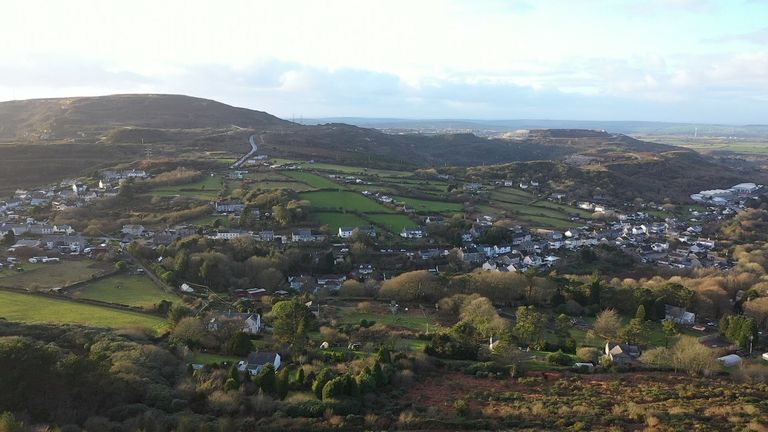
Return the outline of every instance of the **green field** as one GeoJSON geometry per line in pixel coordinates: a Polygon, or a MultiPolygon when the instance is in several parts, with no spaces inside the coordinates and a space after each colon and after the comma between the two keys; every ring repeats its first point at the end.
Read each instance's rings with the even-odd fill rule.
{"type": "Polygon", "coordinates": [[[402,312],[395,314],[385,313],[387,314],[368,313],[351,310],[342,312],[341,321],[344,323],[353,324],[358,323],[363,319],[386,325],[404,327],[416,331],[426,331],[427,325],[431,332],[437,328],[437,323],[431,316],[417,312],[402,312]]]}
{"type": "Polygon", "coordinates": [[[302,192],[309,191],[317,189],[317,188],[301,182],[295,181],[259,181],[250,185],[252,189],[270,190],[283,189],[290,189],[297,192],[302,192]]]}
{"type": "Polygon", "coordinates": [[[394,233],[398,233],[402,231],[403,228],[416,226],[418,224],[405,215],[401,214],[370,214],[365,217],[371,221],[383,226],[388,230],[394,233]]]}
{"type": "Polygon", "coordinates": [[[327,212],[317,212],[312,215],[319,225],[328,225],[332,234],[338,233],[339,227],[357,227],[369,225],[369,222],[353,213],[327,212]]]}
{"type": "Polygon", "coordinates": [[[180,303],[179,297],[164,291],[158,287],[147,276],[137,275],[115,275],[86,285],[75,292],[74,297],[138,307],[151,307],[163,300],[180,303]]]}
{"type": "Polygon", "coordinates": [[[271,160],[275,163],[284,164],[295,164],[307,170],[319,170],[346,174],[371,175],[397,177],[407,177],[413,175],[413,172],[376,169],[371,169],[355,166],[340,165],[325,163],[312,163],[287,159],[276,158],[271,160]]]}
{"type": "Polygon", "coordinates": [[[242,358],[233,356],[229,356],[213,354],[205,353],[195,353],[191,359],[190,363],[199,364],[219,364],[224,362],[228,362],[232,364],[242,360],[242,358]]]}
{"type": "Polygon", "coordinates": [[[347,191],[318,191],[316,192],[307,192],[298,194],[301,199],[311,201],[313,207],[321,209],[328,209],[367,212],[379,212],[383,213],[392,212],[392,210],[358,193],[347,191]]]}
{"type": "Polygon", "coordinates": [[[418,212],[433,212],[437,213],[456,212],[463,212],[463,205],[459,203],[425,200],[415,198],[399,196],[391,196],[399,202],[404,202],[409,206],[413,207],[418,212]]]}
{"type": "Polygon", "coordinates": [[[136,312],[125,311],[104,307],[79,303],[69,300],[48,298],[36,295],[0,291],[0,317],[13,321],[32,323],[79,324],[96,327],[118,328],[131,327],[141,327],[155,330],[158,334],[168,330],[168,323],[162,318],[136,312]]]}
{"type": "Polygon", "coordinates": [[[318,189],[341,189],[343,187],[326,176],[322,176],[308,172],[298,171],[285,171],[283,175],[318,189]]]}
{"type": "Polygon", "coordinates": [[[0,272],[0,286],[29,290],[42,290],[66,286],[78,282],[84,281],[114,268],[103,263],[87,260],[73,260],[47,264],[36,264],[24,263],[19,265],[26,270],[22,272],[7,270],[0,272]]]}
{"type": "Polygon", "coordinates": [[[227,215],[209,215],[197,218],[186,221],[189,225],[210,225],[212,226],[217,219],[220,221],[221,227],[229,228],[229,219],[227,215]]]}
{"type": "Polygon", "coordinates": [[[206,200],[212,200],[217,198],[218,194],[222,187],[223,178],[219,176],[207,176],[201,180],[193,183],[173,186],[165,186],[153,189],[150,194],[157,196],[183,196],[206,200]]]}

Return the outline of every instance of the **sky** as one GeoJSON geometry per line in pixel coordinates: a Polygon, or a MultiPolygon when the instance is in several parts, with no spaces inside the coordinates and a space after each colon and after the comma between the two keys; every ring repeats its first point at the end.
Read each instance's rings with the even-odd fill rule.
{"type": "Polygon", "coordinates": [[[0,100],[130,93],[175,93],[213,99],[230,104],[265,111],[285,118],[356,117],[494,119],[632,120],[748,124],[768,124],[768,0],[381,0],[260,1],[256,0],[179,1],[171,0],[48,0],[0,0],[0,100]]]}

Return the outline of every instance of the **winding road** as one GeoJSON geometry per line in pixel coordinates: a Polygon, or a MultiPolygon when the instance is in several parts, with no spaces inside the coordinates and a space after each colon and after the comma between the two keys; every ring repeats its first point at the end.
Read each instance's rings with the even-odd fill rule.
{"type": "MultiPolygon", "coordinates": [[[[239,168],[250,158],[256,154],[257,150],[257,145],[255,141],[256,135],[257,134],[253,134],[249,136],[249,142],[251,146],[251,150],[244,156],[234,163],[230,168],[235,169],[239,168]]],[[[259,139],[262,140],[262,136],[259,136],[259,139]]]]}

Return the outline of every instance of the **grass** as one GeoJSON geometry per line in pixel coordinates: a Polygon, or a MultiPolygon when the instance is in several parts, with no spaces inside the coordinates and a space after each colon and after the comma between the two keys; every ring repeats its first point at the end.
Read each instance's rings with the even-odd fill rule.
{"type": "Polygon", "coordinates": [[[203,179],[193,183],[171,186],[165,186],[153,189],[150,194],[157,196],[183,196],[206,200],[211,200],[216,199],[221,188],[223,179],[219,176],[212,176],[208,175],[203,179]]]}
{"type": "Polygon", "coordinates": [[[229,226],[229,219],[227,215],[208,215],[186,221],[186,223],[193,225],[210,225],[212,226],[217,219],[221,222],[221,227],[228,228],[229,226]]]}
{"type": "Polygon", "coordinates": [[[400,202],[404,202],[409,206],[413,207],[416,211],[423,212],[433,212],[437,213],[454,212],[459,212],[463,211],[463,205],[459,203],[425,200],[408,197],[398,196],[393,196],[394,199],[400,202]]]}
{"type": "Polygon", "coordinates": [[[180,299],[175,295],[165,292],[154,284],[147,276],[139,275],[118,275],[106,278],[87,285],[77,290],[75,297],[95,300],[131,306],[144,307],[150,307],[158,303],[163,300],[178,303],[180,299]]]}
{"type": "Polygon", "coordinates": [[[4,276],[0,278],[0,286],[29,290],[35,290],[48,289],[70,285],[77,282],[85,281],[112,269],[112,266],[88,260],[77,260],[73,261],[63,261],[59,263],[43,264],[36,264],[25,263],[20,266],[26,270],[22,272],[12,272],[7,270],[3,271],[4,276]]]}
{"type": "Polygon", "coordinates": [[[346,174],[375,175],[397,177],[407,177],[412,175],[412,172],[391,170],[373,169],[363,168],[365,167],[341,165],[325,163],[311,163],[300,161],[276,158],[272,160],[273,163],[286,164],[295,164],[300,166],[304,169],[310,169],[341,173],[346,174]]]}
{"type": "Polygon", "coordinates": [[[205,353],[195,353],[191,359],[190,363],[199,364],[218,364],[224,362],[235,363],[243,359],[242,358],[233,356],[229,356],[213,354],[205,353]]]}
{"type": "Polygon", "coordinates": [[[342,189],[342,186],[326,177],[307,172],[297,171],[289,171],[282,174],[284,175],[314,188],[323,189],[342,189]]]}
{"type": "Polygon", "coordinates": [[[251,185],[252,189],[270,190],[283,189],[290,189],[297,192],[301,192],[310,191],[316,189],[316,187],[311,186],[305,183],[296,181],[259,181],[251,185]]]}
{"type": "Polygon", "coordinates": [[[341,321],[344,323],[353,324],[358,323],[363,319],[385,325],[403,327],[411,329],[415,331],[426,331],[429,324],[430,331],[435,329],[437,325],[435,321],[432,317],[416,312],[403,312],[395,314],[381,314],[361,312],[352,310],[342,314],[341,321]]]}
{"type": "Polygon", "coordinates": [[[138,327],[154,329],[158,334],[168,330],[168,323],[162,318],[136,312],[124,311],[98,306],[78,303],[70,300],[48,298],[35,295],[0,291],[0,316],[8,320],[30,323],[79,324],[88,326],[113,328],[138,327]]]}
{"type": "Polygon", "coordinates": [[[307,192],[298,194],[300,198],[311,202],[313,207],[320,209],[335,209],[351,211],[388,213],[393,211],[386,207],[360,194],[349,191],[319,191],[315,192],[307,192]]]}
{"type": "Polygon", "coordinates": [[[407,216],[402,214],[370,214],[365,217],[371,221],[384,227],[391,232],[396,233],[402,232],[403,228],[416,226],[417,224],[407,216]]]}
{"type": "Polygon", "coordinates": [[[313,219],[321,225],[328,225],[332,234],[337,234],[339,227],[356,227],[369,225],[368,221],[353,213],[329,212],[317,212],[313,214],[313,219]]]}

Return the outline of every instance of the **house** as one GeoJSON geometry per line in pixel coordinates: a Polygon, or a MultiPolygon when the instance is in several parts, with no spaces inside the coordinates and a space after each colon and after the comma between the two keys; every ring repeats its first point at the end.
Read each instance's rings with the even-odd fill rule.
{"type": "Polygon", "coordinates": [[[341,274],[337,275],[331,275],[323,275],[317,277],[317,284],[322,286],[331,285],[340,285],[347,279],[346,275],[341,274]]]}
{"type": "Polygon", "coordinates": [[[425,236],[424,230],[420,227],[413,228],[405,228],[401,231],[400,236],[404,238],[415,239],[419,239],[425,236]]]}
{"type": "Polygon", "coordinates": [[[40,240],[34,240],[20,239],[22,240],[17,240],[16,242],[9,250],[15,251],[17,249],[23,247],[28,247],[35,248],[40,247],[41,243],[40,240]]]}
{"type": "Polygon", "coordinates": [[[362,234],[365,234],[372,238],[376,238],[377,235],[375,227],[371,225],[367,226],[363,226],[356,229],[362,234]]]}
{"type": "Polygon", "coordinates": [[[445,218],[441,216],[428,216],[425,221],[426,224],[441,224],[445,222],[445,218]]]}
{"type": "Polygon", "coordinates": [[[350,227],[339,227],[338,232],[338,237],[343,238],[350,238],[354,232],[354,228],[350,227]]]}
{"type": "Polygon", "coordinates": [[[123,226],[121,231],[123,234],[135,236],[140,236],[144,234],[145,230],[145,228],[141,225],[135,225],[131,224],[129,225],[125,225],[123,226]]]}
{"type": "Polygon", "coordinates": [[[85,241],[83,237],[79,236],[55,235],[51,235],[47,236],[44,236],[41,241],[43,247],[47,249],[57,249],[64,252],[73,253],[81,253],[85,248],[85,241]]]}
{"type": "Polygon", "coordinates": [[[478,183],[465,183],[463,187],[464,190],[470,192],[475,192],[479,191],[482,187],[482,184],[478,183]]]}
{"type": "Polygon", "coordinates": [[[216,212],[221,213],[241,213],[245,207],[243,203],[235,201],[220,201],[215,204],[216,208],[216,212]]]}
{"type": "Polygon", "coordinates": [[[742,363],[742,358],[739,356],[735,354],[731,354],[724,356],[717,359],[724,367],[729,367],[736,366],[742,363]]]}
{"type": "Polygon", "coordinates": [[[74,233],[75,231],[70,225],[62,224],[58,225],[54,225],[53,228],[53,232],[56,233],[61,234],[65,234],[69,235],[74,233]]]}
{"type": "Polygon", "coordinates": [[[358,268],[357,273],[360,275],[368,275],[372,274],[374,269],[373,268],[372,264],[360,264],[358,268]]]}
{"type": "Polygon", "coordinates": [[[53,234],[54,230],[53,226],[49,225],[41,224],[34,224],[29,226],[28,233],[35,235],[44,235],[53,234]]]}
{"type": "Polygon", "coordinates": [[[250,235],[248,232],[240,230],[230,230],[226,231],[219,231],[214,235],[210,237],[221,240],[231,240],[235,238],[242,237],[246,237],[250,235]]]}
{"type": "Polygon", "coordinates": [[[607,357],[616,364],[621,365],[626,365],[631,363],[635,360],[640,357],[641,351],[636,345],[632,345],[612,342],[608,341],[605,346],[605,356],[607,357]]]}
{"type": "Polygon", "coordinates": [[[264,231],[262,231],[258,234],[258,238],[260,241],[264,241],[269,242],[274,241],[275,238],[274,231],[268,230],[264,231]]]}
{"type": "Polygon", "coordinates": [[[300,229],[292,233],[292,242],[307,242],[314,241],[314,237],[310,229],[300,229]]]}
{"type": "Polygon", "coordinates": [[[467,263],[476,263],[481,261],[482,255],[476,246],[470,245],[471,246],[464,247],[459,250],[458,255],[461,260],[467,263]]]}
{"type": "Polygon", "coordinates": [[[665,307],[665,320],[669,320],[681,325],[689,326],[694,324],[695,320],[695,314],[687,311],[685,309],[667,304],[665,307]]]}
{"type": "Polygon", "coordinates": [[[278,353],[272,352],[251,352],[246,359],[238,363],[238,369],[242,372],[246,371],[251,375],[257,375],[266,364],[271,363],[274,367],[275,371],[279,369],[281,364],[281,357],[278,353]]]}
{"type": "Polygon", "coordinates": [[[227,322],[233,322],[242,327],[242,332],[250,334],[257,334],[261,332],[264,327],[262,323],[260,314],[227,312],[212,318],[207,325],[209,331],[218,331],[222,325],[227,322]]]}

